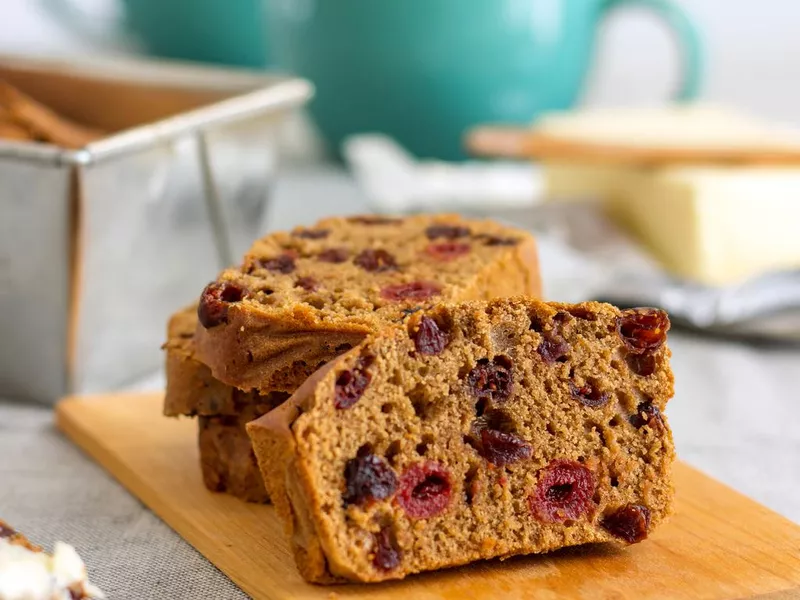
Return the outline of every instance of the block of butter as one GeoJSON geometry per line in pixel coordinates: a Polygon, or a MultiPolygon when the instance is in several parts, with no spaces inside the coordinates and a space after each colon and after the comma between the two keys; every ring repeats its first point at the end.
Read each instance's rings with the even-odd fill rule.
{"type": "MultiPolygon", "coordinates": [[[[800,235],[796,232],[800,218],[800,167],[698,165],[694,166],[661,165],[654,167],[576,163],[562,158],[543,162],[546,193],[551,200],[596,199],[605,203],[611,215],[638,237],[672,274],[708,285],[733,285],[772,271],[800,268],[800,235]]],[[[731,111],[704,106],[640,110],[588,111],[545,118],[539,127],[548,134],[608,144],[644,144],[666,148],[707,144],[749,147],[800,144],[800,137],[795,132],[766,124],[731,111]]]]}

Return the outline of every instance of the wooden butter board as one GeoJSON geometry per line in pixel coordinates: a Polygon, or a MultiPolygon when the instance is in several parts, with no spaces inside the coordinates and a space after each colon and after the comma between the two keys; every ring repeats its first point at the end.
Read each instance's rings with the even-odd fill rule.
{"type": "Polygon", "coordinates": [[[800,527],[788,520],[682,463],[675,465],[676,514],[643,543],[623,549],[610,544],[579,547],[550,554],[481,562],[470,566],[414,576],[403,581],[374,585],[316,586],[305,583],[298,574],[281,525],[271,506],[247,504],[227,495],[208,492],[203,486],[199,470],[195,423],[189,419],[172,419],[161,416],[162,397],[158,394],[116,395],[68,398],[57,406],[57,426],[184,538],[255,599],[312,599],[357,598],[409,600],[500,598],[504,600],[573,598],[632,599],[739,599],[784,600],[800,598],[800,527]]]}

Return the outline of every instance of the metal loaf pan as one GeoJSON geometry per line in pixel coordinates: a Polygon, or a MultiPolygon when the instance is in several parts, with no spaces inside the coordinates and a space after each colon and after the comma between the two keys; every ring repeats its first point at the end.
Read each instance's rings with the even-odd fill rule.
{"type": "Polygon", "coordinates": [[[193,301],[219,269],[239,258],[259,232],[275,167],[275,131],[285,113],[310,99],[312,85],[299,79],[174,64],[124,60],[79,64],[0,57],[0,77],[64,116],[111,133],[75,151],[44,144],[0,141],[0,395],[52,403],[64,394],[117,388],[159,368],[167,318],[174,310],[193,301]]]}

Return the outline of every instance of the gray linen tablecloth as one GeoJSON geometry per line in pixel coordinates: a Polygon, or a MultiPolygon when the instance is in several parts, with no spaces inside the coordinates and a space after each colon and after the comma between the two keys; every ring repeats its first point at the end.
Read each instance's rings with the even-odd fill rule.
{"type": "MultiPolygon", "coordinates": [[[[0,515],[47,547],[57,538],[75,545],[88,564],[92,578],[113,599],[152,599],[179,600],[245,598],[236,586],[54,429],[52,412],[46,408],[0,401],[0,515]]],[[[753,346],[673,331],[670,337],[676,381],[676,396],[668,411],[680,457],[795,521],[800,522],[800,348],[753,346]]],[[[327,214],[366,210],[366,203],[339,170],[317,170],[284,176],[278,183],[268,222],[270,229],[310,223],[327,214]]],[[[163,380],[158,375],[141,387],[159,389],[163,380]]]]}

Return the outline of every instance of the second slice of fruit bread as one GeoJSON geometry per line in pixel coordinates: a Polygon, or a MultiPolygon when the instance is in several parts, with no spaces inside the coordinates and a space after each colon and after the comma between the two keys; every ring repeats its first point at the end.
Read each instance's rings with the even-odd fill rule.
{"type": "Polygon", "coordinates": [[[409,316],[403,328],[372,337],[315,373],[284,405],[247,426],[271,496],[289,529],[299,570],[309,582],[380,581],[489,558],[547,551],[572,545],[616,540],[625,544],[641,541],[670,513],[673,494],[670,473],[675,451],[663,411],[674,390],[666,338],[669,322],[666,313],[653,309],[620,310],[607,304],[589,303],[571,305],[516,298],[441,306],[409,316]]]}

